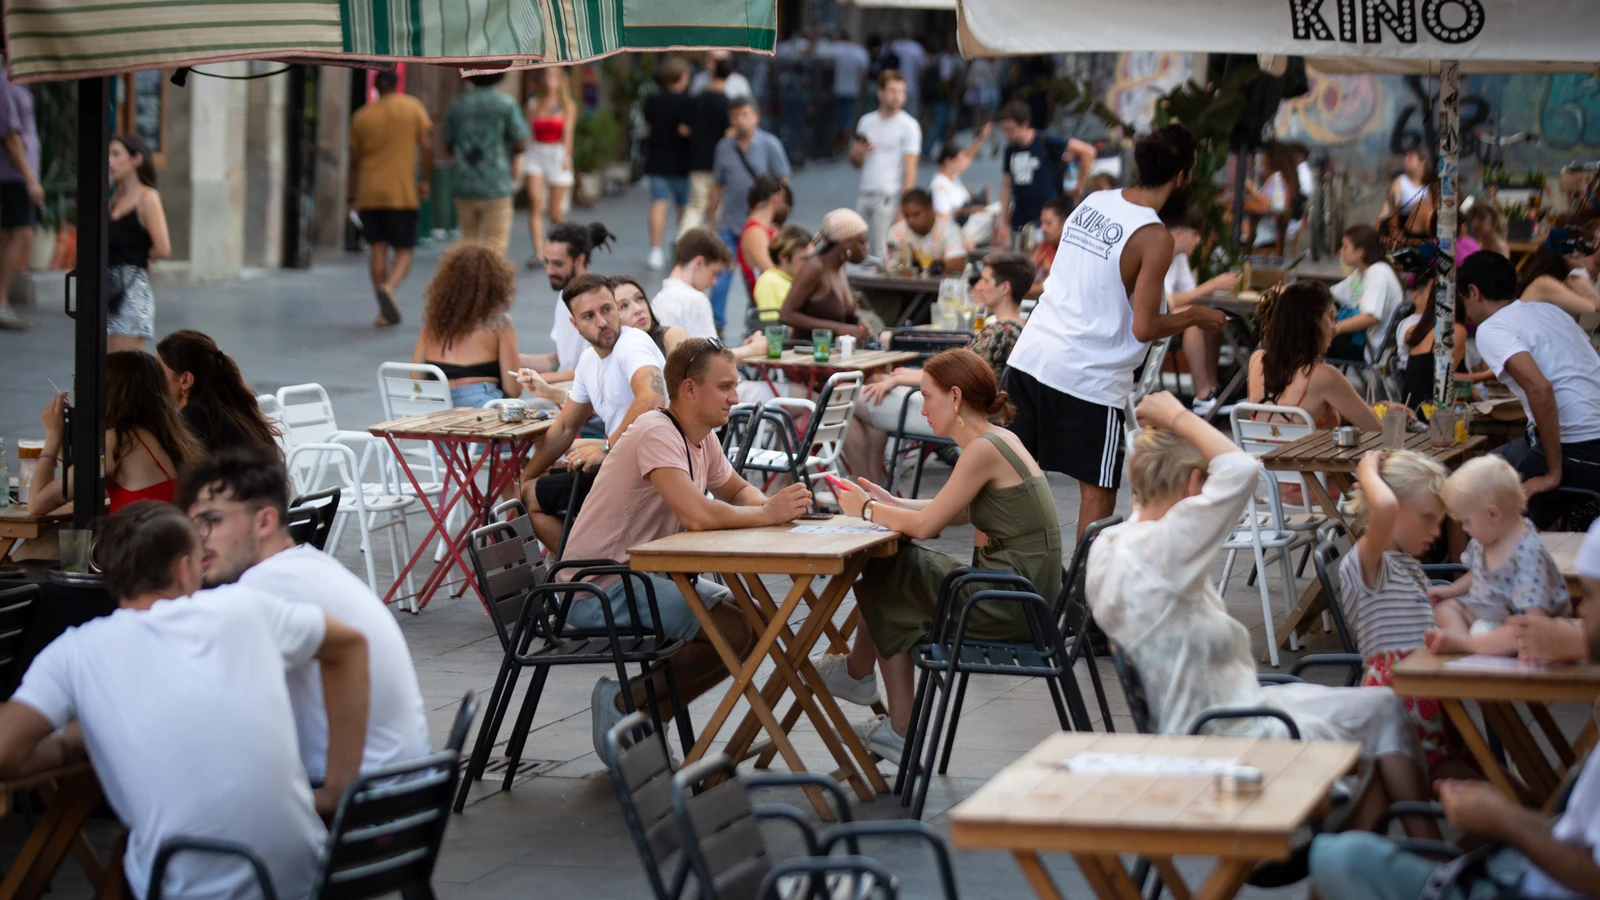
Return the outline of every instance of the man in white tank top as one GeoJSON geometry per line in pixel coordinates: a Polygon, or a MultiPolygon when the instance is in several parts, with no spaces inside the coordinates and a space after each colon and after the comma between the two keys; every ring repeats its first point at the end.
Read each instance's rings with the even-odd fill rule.
{"type": "Polygon", "coordinates": [[[1163,310],[1163,283],[1174,253],[1174,239],[1160,221],[1179,221],[1187,208],[1196,144],[1182,125],[1169,125],[1141,139],[1134,150],[1139,175],[1136,187],[1092,193],[1070,216],[1040,300],[1010,357],[1007,389],[1018,411],[1012,428],[1043,469],[1065,473],[1080,482],[1079,535],[1087,524],[1113,513],[1123,466],[1123,417],[1136,372],[1144,360],[1150,343],[1195,327],[1219,331],[1225,318],[1220,311],[1195,305],[1173,313],[1163,310]]]}

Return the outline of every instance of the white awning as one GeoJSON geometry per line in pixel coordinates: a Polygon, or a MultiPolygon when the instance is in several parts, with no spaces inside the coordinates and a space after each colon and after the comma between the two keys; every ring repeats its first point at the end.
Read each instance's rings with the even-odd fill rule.
{"type": "Polygon", "coordinates": [[[935,10],[951,11],[957,8],[957,0],[842,0],[842,2],[864,8],[885,8],[935,10]]]}
{"type": "Polygon", "coordinates": [[[962,52],[969,57],[1070,52],[1150,52],[1265,53],[1308,57],[1322,71],[1425,72],[1436,68],[1439,60],[1460,60],[1465,72],[1593,71],[1600,68],[1600,45],[1595,0],[1181,0],[1117,0],[1113,4],[1080,0],[959,0],[959,36],[962,52]]]}

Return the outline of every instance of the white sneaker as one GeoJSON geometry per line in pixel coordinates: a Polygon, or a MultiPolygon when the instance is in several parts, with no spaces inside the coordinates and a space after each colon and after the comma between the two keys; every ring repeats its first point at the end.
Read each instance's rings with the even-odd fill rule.
{"type": "Polygon", "coordinates": [[[606,734],[624,718],[624,713],[618,709],[616,701],[621,691],[621,685],[614,679],[602,677],[596,683],[591,694],[591,711],[593,748],[597,756],[604,760],[604,743],[606,734]]]}
{"type": "Polygon", "coordinates": [[[666,257],[664,248],[657,246],[651,248],[648,256],[647,267],[653,271],[659,271],[665,269],[666,265],[666,257]]]}
{"type": "Polygon", "coordinates": [[[905,739],[894,731],[889,717],[880,715],[875,722],[857,724],[855,729],[867,748],[887,761],[898,765],[903,757],[905,746],[905,739]]]}
{"type": "Polygon", "coordinates": [[[1216,395],[1220,392],[1213,390],[1210,395],[1204,398],[1197,398],[1192,402],[1191,410],[1197,415],[1204,417],[1211,413],[1217,406],[1218,401],[1216,395]]]}
{"type": "Polygon", "coordinates": [[[870,706],[879,700],[878,680],[875,671],[859,679],[850,676],[847,667],[847,656],[843,654],[825,654],[811,659],[829,693],[836,699],[848,701],[858,705],[870,706]]]}

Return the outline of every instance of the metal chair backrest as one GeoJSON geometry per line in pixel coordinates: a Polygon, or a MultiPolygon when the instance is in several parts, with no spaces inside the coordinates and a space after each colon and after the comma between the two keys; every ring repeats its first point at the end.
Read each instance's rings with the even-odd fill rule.
{"type": "Polygon", "coordinates": [[[1355,635],[1345,615],[1342,603],[1339,563],[1343,551],[1333,539],[1323,540],[1315,549],[1313,558],[1316,574],[1326,601],[1326,607],[1334,624],[1344,651],[1350,653],[1360,653],[1355,635]]]}
{"type": "Polygon", "coordinates": [[[309,383],[283,387],[276,394],[280,406],[279,419],[287,437],[292,445],[329,441],[339,429],[328,395],[320,384],[309,383]]]}
{"type": "Polygon", "coordinates": [[[918,352],[922,362],[945,350],[967,347],[976,338],[973,331],[956,329],[950,330],[922,328],[898,328],[893,330],[889,345],[889,350],[918,352]]]}
{"type": "Polygon", "coordinates": [[[477,706],[474,691],[468,690],[464,695],[459,705],[447,738],[445,749],[459,754],[463,748],[475,716],[477,706]]]}
{"type": "Polygon", "coordinates": [[[490,619],[504,651],[511,647],[512,633],[521,617],[531,591],[544,581],[544,570],[530,562],[526,547],[526,540],[511,522],[497,522],[474,530],[468,543],[468,554],[472,561],[477,579],[492,612],[490,619]]]}
{"type": "Polygon", "coordinates": [[[751,421],[759,418],[763,403],[738,403],[730,409],[728,419],[722,429],[720,440],[723,453],[731,463],[735,461],[743,444],[745,435],[751,421]]]}
{"type": "Polygon", "coordinates": [[[320,490],[331,481],[332,485],[350,493],[351,498],[359,504],[362,496],[359,461],[354,449],[344,443],[295,443],[287,455],[286,464],[292,486],[299,494],[309,494],[320,490]]]}
{"type": "Polygon", "coordinates": [[[751,466],[749,457],[764,434],[778,444],[778,448],[787,458],[795,459],[802,444],[792,417],[787,410],[775,405],[764,405],[749,419],[736,456],[732,463],[735,472],[743,476],[744,471],[751,466]]]}
{"type": "Polygon", "coordinates": [[[1087,560],[1094,542],[1105,529],[1121,523],[1124,519],[1119,515],[1113,515],[1091,523],[1080,537],[1062,583],[1062,592],[1057,601],[1055,612],[1057,620],[1062,622],[1063,634],[1068,633],[1080,618],[1085,622],[1089,618],[1086,588],[1087,560]]]}
{"type": "Polygon", "coordinates": [[[1271,404],[1239,403],[1230,411],[1230,422],[1235,443],[1243,450],[1257,456],[1310,435],[1316,430],[1315,422],[1307,411],[1299,407],[1271,404]],[[1258,422],[1257,417],[1268,420],[1258,422]]]}
{"type": "Polygon", "coordinates": [[[673,816],[679,830],[688,862],[698,881],[703,900],[749,900],[756,897],[764,878],[774,862],[756,820],[746,785],[738,778],[735,766],[725,755],[719,753],[688,765],[673,775],[670,795],[673,816]],[[720,777],[722,782],[708,787],[707,781],[720,777]]]}
{"type": "Polygon", "coordinates": [[[275,394],[260,394],[255,397],[259,408],[264,417],[275,431],[274,442],[285,456],[293,444],[289,431],[282,419],[282,407],[275,394]]]}
{"type": "MultiPolygon", "coordinates": [[[[1530,505],[1530,517],[1544,530],[1587,532],[1600,513],[1600,492],[1576,487],[1561,486],[1535,496],[1530,505]]],[[[1577,460],[1568,459],[1563,461],[1566,467],[1594,467],[1577,460]]]]}
{"type": "MultiPolygon", "coordinates": [[[[492,508],[491,521],[504,521],[515,529],[518,538],[527,541],[536,538],[531,521],[523,504],[519,499],[510,499],[496,505],[492,508]]],[[[530,556],[530,561],[538,565],[538,561],[530,556]]]]}
{"type": "Polygon", "coordinates": [[[802,453],[812,454],[831,462],[837,458],[842,449],[842,442],[851,422],[856,397],[862,386],[864,377],[861,371],[835,372],[826,382],[816,401],[816,408],[807,431],[799,446],[802,453]]]}
{"type": "Polygon", "coordinates": [[[336,517],[342,493],[340,487],[332,487],[323,490],[296,496],[290,504],[286,524],[291,536],[297,545],[310,545],[319,550],[324,549],[336,517]]]}
{"type": "Polygon", "coordinates": [[[42,595],[41,586],[30,584],[0,591],[0,697],[9,697],[16,687],[23,673],[21,666],[27,642],[42,595]]]}
{"type": "Polygon", "coordinates": [[[628,826],[655,896],[660,900],[679,897],[687,874],[687,860],[680,857],[670,876],[666,875],[669,859],[682,849],[682,842],[672,809],[671,796],[674,771],[660,738],[646,713],[637,710],[620,721],[606,735],[601,749],[628,826]]]}
{"type": "Polygon", "coordinates": [[[386,420],[422,415],[449,409],[453,407],[448,380],[439,366],[405,362],[382,362],[377,368],[378,386],[386,420]]]}
{"type": "Polygon", "coordinates": [[[1143,734],[1155,734],[1150,704],[1141,678],[1121,646],[1113,641],[1110,646],[1114,666],[1128,705],[1130,716],[1138,733],[1143,734]]]}
{"type": "Polygon", "coordinates": [[[324,855],[324,866],[311,895],[322,900],[360,900],[429,884],[443,838],[460,772],[460,750],[447,748],[416,760],[381,767],[361,775],[344,793],[333,818],[324,855]]]}

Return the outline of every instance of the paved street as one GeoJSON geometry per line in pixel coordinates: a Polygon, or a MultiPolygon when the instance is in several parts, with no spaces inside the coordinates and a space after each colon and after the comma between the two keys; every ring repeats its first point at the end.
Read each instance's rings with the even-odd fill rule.
{"type": "MultiPolygon", "coordinates": [[[[537,775],[522,778],[510,793],[498,793],[498,779],[476,789],[466,813],[453,819],[436,878],[440,900],[497,897],[646,897],[650,895],[611,786],[590,746],[589,692],[595,672],[560,668],[551,676],[526,756],[548,762],[537,775]]],[[[409,360],[422,309],[422,291],[440,247],[420,251],[416,270],[399,295],[406,322],[386,331],[371,327],[375,311],[362,257],[325,252],[310,271],[275,271],[237,282],[157,291],[158,334],[188,326],[208,332],[238,361],[257,393],[311,380],[327,387],[342,426],[359,429],[382,417],[373,373],[381,360],[409,360]]],[[[935,779],[926,818],[943,830],[946,810],[1057,727],[1044,686],[1012,679],[978,678],[969,690],[949,776],[935,779]]],[[[417,617],[399,612],[422,682],[437,743],[441,740],[460,695],[471,689],[486,703],[502,654],[477,600],[440,597],[417,617]]],[[[37,416],[52,390],[47,378],[66,388],[71,376],[71,331],[52,285],[45,284],[29,335],[0,334],[0,382],[6,386],[0,417],[0,434],[10,440],[41,434],[37,416]]],[[[648,274],[652,293],[661,276],[645,272],[645,191],[637,186],[626,195],[574,213],[577,220],[601,219],[622,237],[619,247],[593,261],[599,272],[648,274]]],[[[791,219],[813,229],[828,208],[853,204],[855,177],[846,166],[831,164],[801,170],[794,180],[797,208],[791,219]]],[[[1030,894],[1013,860],[1002,853],[958,853],[956,869],[965,898],[1019,898],[1030,894]]],[[[542,273],[522,271],[514,316],[524,352],[548,351],[553,296],[542,273]]],[[[869,842],[868,850],[901,876],[907,897],[933,896],[933,875],[920,847],[906,842],[869,842]]],[[[1230,607],[1262,642],[1260,598],[1239,575],[1229,596],[1230,607]]],[[[1075,529],[1076,493],[1069,481],[1057,478],[1054,488],[1064,533],[1075,529]]],[[[959,557],[970,554],[972,530],[951,527],[933,546],[959,557]]],[[[1069,860],[1049,860],[1064,889],[1083,897],[1088,889],[1069,860]]],[[[56,884],[56,897],[85,897],[85,884],[70,860],[56,884]]],[[[1118,730],[1132,730],[1109,663],[1102,666],[1118,730]]],[[[998,184],[998,164],[992,157],[981,161],[966,178],[969,185],[998,184]]],[[[901,811],[891,799],[860,808],[862,817],[894,817],[901,811]]],[[[0,842],[14,853],[22,824],[14,818],[0,825],[0,842]]],[[[823,747],[804,725],[797,734],[801,752],[817,760],[823,747]]],[[[532,252],[522,225],[511,250],[519,263],[532,252]]],[[[702,723],[721,694],[719,690],[695,708],[702,723]]],[[[924,497],[937,488],[946,470],[935,464],[924,497]]],[[[340,556],[360,570],[351,539],[340,556]]],[[[870,717],[865,709],[846,707],[859,722],[870,717]]],[[[99,844],[109,843],[109,825],[101,824],[99,844]]],[[[412,534],[421,534],[425,519],[413,517],[412,534]]],[[[1302,897],[1303,888],[1275,894],[1302,897]]],[[[1087,676],[1083,688],[1094,707],[1087,676]]]]}

